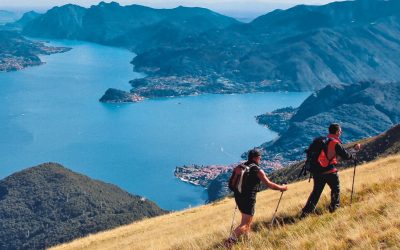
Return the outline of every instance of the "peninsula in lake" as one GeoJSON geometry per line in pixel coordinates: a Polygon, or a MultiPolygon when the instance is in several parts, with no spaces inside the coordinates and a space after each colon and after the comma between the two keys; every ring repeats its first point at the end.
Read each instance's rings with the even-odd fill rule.
{"type": "Polygon", "coordinates": [[[24,37],[17,32],[13,31],[0,30],[0,72],[5,71],[13,71],[22,69],[26,67],[31,66],[41,65],[43,62],[40,60],[39,55],[49,55],[49,54],[65,52],[70,48],[46,46],[43,42],[29,40],[24,37]]]}
{"type": "Polygon", "coordinates": [[[259,91],[312,91],[320,89],[330,83],[353,83],[365,80],[397,81],[400,77],[400,21],[399,17],[400,5],[399,1],[357,0],[330,3],[322,6],[313,6],[301,5],[285,10],[276,10],[257,18],[249,23],[242,23],[232,18],[221,15],[206,9],[180,7],[173,9],[155,9],[137,5],[121,6],[117,3],[104,3],[88,8],[72,5],[56,7],[28,22],[23,29],[23,34],[52,38],[77,39],[128,48],[138,54],[133,60],[134,70],[148,74],[145,78],[132,80],[130,93],[115,95],[116,100],[109,100],[110,95],[102,99],[112,102],[129,101],[133,98],[124,98],[129,94],[150,98],[171,96],[192,95],[204,93],[245,93],[259,91]]]}

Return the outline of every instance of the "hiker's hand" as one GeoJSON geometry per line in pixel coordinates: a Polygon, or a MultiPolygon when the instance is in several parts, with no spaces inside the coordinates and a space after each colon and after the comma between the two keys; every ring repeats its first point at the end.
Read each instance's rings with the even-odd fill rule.
{"type": "Polygon", "coordinates": [[[282,186],[281,185],[280,191],[283,192],[288,190],[288,186],[286,185],[282,186]]]}
{"type": "Polygon", "coordinates": [[[361,149],[361,145],[358,143],[356,144],[355,144],[353,148],[357,151],[359,151],[361,149]]]}

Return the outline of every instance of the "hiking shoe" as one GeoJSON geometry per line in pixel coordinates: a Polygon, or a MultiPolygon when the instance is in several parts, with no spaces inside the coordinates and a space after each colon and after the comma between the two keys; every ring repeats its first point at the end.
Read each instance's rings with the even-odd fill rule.
{"type": "Polygon", "coordinates": [[[302,211],[302,212],[299,217],[299,219],[303,219],[308,216],[310,215],[310,213],[302,211]]]}
{"type": "Polygon", "coordinates": [[[336,211],[338,207],[339,206],[329,206],[328,209],[330,213],[332,213],[336,211]]]}
{"type": "Polygon", "coordinates": [[[236,244],[238,241],[239,240],[229,237],[231,238],[226,239],[223,244],[223,246],[227,249],[231,249],[235,243],[236,244]]]}

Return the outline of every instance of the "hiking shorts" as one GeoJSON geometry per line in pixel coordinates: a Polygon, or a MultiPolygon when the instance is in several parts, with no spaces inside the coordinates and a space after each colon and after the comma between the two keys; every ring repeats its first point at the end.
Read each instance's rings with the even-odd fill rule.
{"type": "Polygon", "coordinates": [[[241,195],[239,194],[235,194],[235,201],[241,213],[249,215],[254,216],[255,211],[255,207],[256,199],[252,197],[248,196],[241,195]]]}

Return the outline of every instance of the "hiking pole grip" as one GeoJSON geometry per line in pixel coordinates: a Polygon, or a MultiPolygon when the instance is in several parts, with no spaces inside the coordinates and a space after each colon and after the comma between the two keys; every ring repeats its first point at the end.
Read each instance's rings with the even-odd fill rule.
{"type": "Polygon", "coordinates": [[[352,184],[351,199],[350,205],[352,204],[354,189],[355,177],[356,171],[357,161],[355,158],[353,162],[354,166],[353,177],[352,184]]]}

